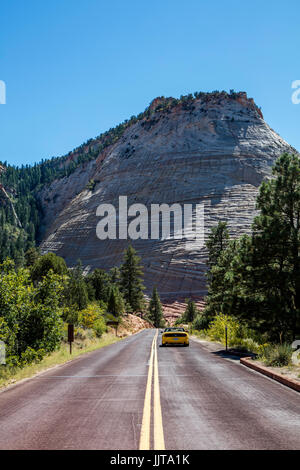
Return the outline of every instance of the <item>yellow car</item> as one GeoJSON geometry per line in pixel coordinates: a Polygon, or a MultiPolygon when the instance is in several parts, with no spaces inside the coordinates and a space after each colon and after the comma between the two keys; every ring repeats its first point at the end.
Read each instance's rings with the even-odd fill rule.
{"type": "Polygon", "coordinates": [[[189,337],[188,333],[183,329],[185,328],[166,328],[162,334],[162,342],[161,346],[163,347],[168,345],[181,345],[187,347],[189,346],[189,337]]]}

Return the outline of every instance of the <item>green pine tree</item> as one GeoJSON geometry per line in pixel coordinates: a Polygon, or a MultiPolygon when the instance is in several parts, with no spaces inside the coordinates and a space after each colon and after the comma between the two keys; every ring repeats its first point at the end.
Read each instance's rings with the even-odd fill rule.
{"type": "Polygon", "coordinates": [[[31,276],[33,281],[40,282],[47,273],[51,270],[56,274],[62,275],[66,275],[68,271],[66,264],[63,258],[56,255],[56,254],[50,252],[42,256],[37,257],[34,263],[31,268],[31,276]]]}
{"type": "Polygon", "coordinates": [[[25,262],[27,267],[33,266],[37,260],[38,260],[41,255],[40,250],[35,248],[36,247],[32,247],[28,249],[25,254],[25,262]]]}
{"type": "Polygon", "coordinates": [[[121,316],[124,313],[125,309],[124,301],[122,296],[117,286],[112,286],[110,290],[108,301],[107,311],[117,317],[121,316]]]}
{"type": "Polygon", "coordinates": [[[151,322],[156,328],[163,327],[165,322],[164,321],[163,317],[162,308],[158,292],[156,287],[155,286],[152,293],[152,297],[149,303],[148,312],[148,317],[151,322]]]}
{"type": "Polygon", "coordinates": [[[87,283],[91,286],[94,292],[94,296],[96,300],[107,302],[110,291],[111,285],[111,281],[109,275],[102,269],[96,268],[93,273],[89,274],[86,279],[87,283]]]}
{"type": "Polygon", "coordinates": [[[209,289],[206,301],[205,314],[212,315],[222,311],[235,316],[250,327],[268,335],[270,341],[291,341],[300,330],[300,162],[299,157],[295,155],[284,154],[276,161],[273,171],[274,178],[262,183],[257,200],[257,208],[260,212],[253,222],[251,236],[244,235],[238,239],[229,241],[226,248],[221,251],[211,264],[209,276],[209,289]]]}
{"type": "Polygon", "coordinates": [[[74,269],[69,269],[69,280],[66,287],[65,292],[65,304],[69,307],[73,309],[75,317],[77,312],[86,308],[89,300],[88,291],[85,280],[83,274],[82,266],[79,260],[74,269]]]}
{"type": "Polygon", "coordinates": [[[212,227],[211,232],[206,243],[207,248],[209,253],[208,264],[210,268],[215,265],[219,257],[223,250],[227,247],[229,240],[229,234],[227,226],[227,222],[219,222],[216,227],[212,227]]]}
{"type": "Polygon", "coordinates": [[[255,305],[253,312],[257,321],[266,329],[270,328],[277,335],[281,341],[289,339],[289,331],[293,339],[300,327],[300,192],[300,161],[299,156],[285,153],[277,160],[273,169],[274,178],[262,183],[257,201],[257,207],[260,211],[260,215],[255,220],[253,226],[252,247],[253,253],[251,262],[252,274],[251,285],[255,284],[256,295],[254,299],[255,305]]]}
{"type": "Polygon", "coordinates": [[[140,257],[137,256],[135,251],[132,246],[129,246],[124,253],[123,263],[120,270],[120,283],[121,291],[126,302],[134,312],[140,311],[144,309],[144,298],[143,291],[145,288],[143,284],[143,273],[142,268],[140,264],[140,257]]]}
{"type": "Polygon", "coordinates": [[[109,274],[110,278],[110,282],[113,284],[118,284],[120,280],[120,269],[116,267],[114,267],[110,269],[109,274]]]}
{"type": "Polygon", "coordinates": [[[184,320],[188,323],[193,322],[199,312],[198,311],[195,302],[190,299],[189,299],[187,303],[187,306],[185,311],[183,315],[184,320]]]}

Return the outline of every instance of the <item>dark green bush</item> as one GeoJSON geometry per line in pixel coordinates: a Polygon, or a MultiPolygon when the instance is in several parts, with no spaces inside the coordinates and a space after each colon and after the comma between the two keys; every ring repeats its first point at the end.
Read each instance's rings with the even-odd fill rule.
{"type": "Polygon", "coordinates": [[[271,345],[264,349],[264,353],[263,360],[267,366],[272,366],[279,367],[286,366],[290,364],[293,350],[289,344],[283,344],[279,345],[271,345]]]}
{"type": "Polygon", "coordinates": [[[202,314],[198,314],[194,320],[192,324],[192,329],[198,330],[199,331],[207,329],[211,320],[208,316],[202,314]]]}

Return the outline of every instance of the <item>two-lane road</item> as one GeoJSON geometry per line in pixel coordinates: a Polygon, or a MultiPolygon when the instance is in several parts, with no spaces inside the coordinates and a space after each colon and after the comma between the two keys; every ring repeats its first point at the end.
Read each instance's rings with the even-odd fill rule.
{"type": "Polygon", "coordinates": [[[198,342],[192,341],[190,348],[158,348],[160,337],[155,330],[146,330],[138,334],[58,367],[0,393],[0,449],[148,449],[170,450],[179,449],[300,449],[300,399],[299,394],[246,368],[235,361],[222,358],[198,342]]]}

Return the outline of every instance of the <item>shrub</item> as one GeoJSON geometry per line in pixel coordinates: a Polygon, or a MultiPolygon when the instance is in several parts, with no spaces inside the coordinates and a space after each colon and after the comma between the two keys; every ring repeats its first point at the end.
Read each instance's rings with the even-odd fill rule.
{"type": "Polygon", "coordinates": [[[96,182],[92,179],[91,179],[86,186],[87,191],[88,190],[93,191],[96,185],[96,182]]]}
{"type": "Polygon", "coordinates": [[[255,353],[258,353],[259,351],[260,345],[255,341],[251,338],[244,338],[246,339],[242,339],[235,345],[239,346],[240,350],[246,349],[244,350],[248,351],[255,353]]]}
{"type": "Polygon", "coordinates": [[[42,360],[46,353],[44,349],[34,350],[33,348],[29,347],[21,354],[21,361],[22,366],[35,362],[36,363],[40,362],[42,360]]]}
{"type": "Polygon", "coordinates": [[[80,311],[78,319],[79,325],[85,328],[93,328],[94,323],[102,316],[103,312],[97,303],[93,303],[93,304],[88,305],[88,307],[80,311]]]}
{"type": "Polygon", "coordinates": [[[207,329],[211,320],[208,316],[202,314],[198,314],[194,320],[192,324],[192,329],[198,330],[199,331],[207,329]]]}
{"type": "Polygon", "coordinates": [[[74,334],[76,339],[80,340],[84,340],[83,341],[88,339],[88,330],[80,327],[78,327],[77,329],[76,327],[74,334]]]}
{"type": "Polygon", "coordinates": [[[102,335],[106,330],[106,325],[104,320],[102,316],[101,318],[97,319],[94,324],[93,326],[93,330],[94,330],[97,337],[101,337],[102,335]]]}
{"type": "Polygon", "coordinates": [[[106,321],[119,321],[119,319],[112,314],[110,313],[106,313],[105,317],[106,321]]]}
{"type": "Polygon", "coordinates": [[[278,345],[270,345],[264,348],[261,353],[260,358],[264,361],[267,366],[272,366],[279,367],[286,366],[290,364],[293,351],[290,345],[286,344],[282,344],[278,345]]]}
{"type": "Polygon", "coordinates": [[[240,326],[238,322],[231,316],[220,313],[215,318],[211,323],[207,331],[208,336],[209,336],[214,340],[219,341],[225,344],[225,328],[227,325],[227,331],[228,345],[233,345],[239,340],[240,336],[239,337],[240,326]]]}
{"type": "Polygon", "coordinates": [[[1,313],[0,326],[0,340],[6,343],[6,356],[7,364],[30,362],[30,357],[34,360],[38,359],[43,349],[45,353],[54,351],[61,341],[62,331],[61,309],[60,309],[63,278],[52,272],[46,273],[40,283],[34,286],[30,279],[29,270],[23,268],[16,270],[10,268],[10,263],[6,262],[0,266],[0,309],[1,313]],[[31,352],[36,351],[36,355],[31,352]]]}

